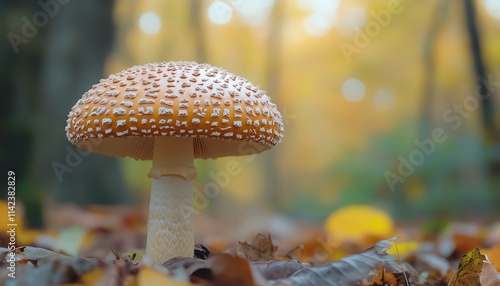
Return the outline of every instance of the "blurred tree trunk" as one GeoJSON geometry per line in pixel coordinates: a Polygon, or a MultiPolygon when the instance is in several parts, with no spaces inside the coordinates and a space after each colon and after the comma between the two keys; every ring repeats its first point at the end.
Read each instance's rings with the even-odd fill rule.
{"type": "MultiPolygon", "coordinates": [[[[470,51],[473,59],[474,71],[477,82],[474,91],[479,93],[482,112],[483,132],[486,145],[486,152],[491,155],[487,157],[487,164],[486,168],[488,172],[491,190],[497,190],[500,185],[500,132],[495,121],[495,113],[493,99],[493,94],[489,82],[492,75],[487,73],[485,64],[483,58],[481,47],[481,38],[479,30],[477,26],[475,3],[471,0],[463,0],[467,31],[469,35],[470,45],[470,51]]],[[[496,205],[500,204],[500,195],[497,191],[491,193],[494,199],[491,205],[496,205]]],[[[494,80],[499,77],[493,77],[494,80]]]]}
{"type": "Polygon", "coordinates": [[[449,4],[449,0],[435,2],[436,6],[428,32],[423,42],[423,50],[424,78],[421,108],[422,113],[420,133],[420,138],[426,138],[430,135],[433,118],[432,114],[433,99],[436,95],[435,87],[436,69],[434,52],[436,47],[436,43],[439,35],[443,28],[448,18],[449,4]]]}
{"type": "MultiPolygon", "coordinates": [[[[34,1],[2,0],[0,4],[0,31],[3,38],[0,45],[0,94],[2,101],[0,105],[0,133],[0,159],[2,163],[2,175],[6,176],[8,170],[16,172],[16,194],[17,202],[25,205],[26,214],[30,219],[31,224],[35,226],[41,226],[41,206],[40,202],[41,194],[33,191],[34,183],[30,180],[29,167],[32,162],[33,131],[35,128],[32,123],[37,120],[33,115],[36,107],[40,100],[38,96],[43,42],[46,34],[46,29],[41,29],[28,35],[23,34],[23,17],[30,21],[32,15],[38,11],[34,1]],[[27,40],[22,42],[12,41],[8,38],[8,34],[18,36],[27,40]]],[[[1,192],[0,198],[5,198],[8,192],[1,192]]]]}
{"type": "MultiPolygon", "coordinates": [[[[416,138],[421,139],[430,137],[438,121],[434,118],[433,107],[438,94],[436,90],[436,57],[435,53],[438,40],[449,18],[449,10],[450,0],[444,0],[435,2],[431,21],[427,29],[427,33],[423,39],[423,55],[422,55],[424,71],[422,94],[422,99],[420,107],[421,115],[419,130],[416,138]]],[[[443,181],[443,173],[436,171],[425,180],[427,185],[424,185],[428,201],[433,202],[439,202],[443,196],[444,188],[439,187],[435,187],[435,181],[443,181]]],[[[396,192],[398,204],[404,209],[411,209],[412,202],[407,200],[407,196],[406,192],[396,192]]],[[[428,219],[434,216],[439,216],[443,209],[427,205],[429,208],[428,215],[428,219]]]]}
{"type": "MultiPolygon", "coordinates": [[[[281,64],[282,44],[282,31],[284,7],[284,0],[276,0],[270,18],[268,39],[267,44],[267,78],[265,86],[267,93],[282,112],[283,118],[283,122],[287,123],[284,112],[287,108],[281,104],[280,91],[280,86],[281,82],[280,75],[281,64]]],[[[284,206],[284,197],[282,194],[284,189],[280,174],[277,170],[277,162],[278,158],[274,150],[270,150],[266,157],[268,161],[264,163],[265,168],[264,172],[265,176],[265,181],[267,185],[264,190],[267,195],[267,200],[271,207],[278,210],[282,210],[284,206]]]]}
{"type": "Polygon", "coordinates": [[[80,204],[99,203],[104,204],[125,202],[130,200],[118,163],[115,158],[92,154],[78,153],[78,149],[68,142],[65,136],[66,119],[70,109],[83,94],[103,77],[103,68],[113,43],[114,28],[113,19],[113,0],[89,0],[87,1],[73,1],[61,7],[57,15],[51,19],[44,42],[42,58],[40,88],[38,93],[39,103],[32,118],[36,139],[33,147],[35,162],[31,171],[36,179],[38,192],[47,191],[50,195],[49,203],[56,203],[68,201],[80,204]],[[63,167],[56,171],[55,166],[63,167]]]}
{"type": "Polygon", "coordinates": [[[492,95],[488,86],[487,83],[488,78],[486,72],[486,68],[484,63],[480,45],[480,35],[477,27],[475,7],[472,0],[464,0],[464,9],[467,28],[470,40],[470,47],[473,58],[474,69],[477,80],[478,91],[481,98],[482,117],[487,139],[492,140],[496,132],[494,117],[494,107],[492,101],[492,95]]]}

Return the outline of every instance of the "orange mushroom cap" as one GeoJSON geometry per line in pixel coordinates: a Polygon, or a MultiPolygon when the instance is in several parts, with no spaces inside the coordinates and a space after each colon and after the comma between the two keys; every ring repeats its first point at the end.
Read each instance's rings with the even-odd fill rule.
{"type": "Polygon", "coordinates": [[[271,148],[281,142],[284,130],[281,115],[266,93],[247,80],[218,67],[192,62],[162,62],[133,67],[112,75],[96,84],[88,91],[78,101],[69,114],[66,129],[68,139],[74,144],[86,150],[112,156],[128,156],[137,159],[152,159],[153,154],[154,136],[190,137],[194,139],[194,158],[213,158],[225,156],[242,155],[241,141],[246,142],[245,153],[258,153],[271,148]]]}

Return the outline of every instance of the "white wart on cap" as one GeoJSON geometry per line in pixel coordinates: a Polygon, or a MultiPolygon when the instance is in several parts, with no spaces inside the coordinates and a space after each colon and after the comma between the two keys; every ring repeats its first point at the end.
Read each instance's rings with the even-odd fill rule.
{"type": "Polygon", "coordinates": [[[238,147],[242,140],[253,146],[256,153],[266,150],[281,142],[283,127],[281,115],[264,91],[245,79],[230,73],[223,69],[206,64],[198,64],[194,62],[162,62],[133,67],[112,75],[102,80],[83,95],[70,112],[66,128],[68,139],[74,144],[90,151],[112,156],[128,156],[137,159],[152,159],[153,155],[154,137],[166,136],[177,137],[193,137],[194,158],[213,158],[225,156],[242,155],[238,147]]]}

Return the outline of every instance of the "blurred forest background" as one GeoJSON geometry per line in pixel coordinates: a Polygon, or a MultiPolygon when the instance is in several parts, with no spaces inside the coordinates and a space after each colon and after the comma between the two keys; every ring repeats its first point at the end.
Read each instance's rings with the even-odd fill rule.
{"type": "Polygon", "coordinates": [[[285,136],[281,145],[257,156],[198,161],[199,174],[195,190],[210,202],[197,207],[205,215],[229,215],[240,221],[245,216],[276,214],[307,221],[322,222],[329,213],[346,204],[371,204],[386,210],[397,220],[448,220],[460,218],[498,218],[500,199],[500,1],[494,0],[348,0],[195,0],[141,1],[119,0],[43,0],[39,1],[1,0],[0,5],[1,32],[0,75],[1,160],[4,177],[8,169],[16,172],[18,200],[24,204],[28,222],[33,227],[42,227],[44,210],[58,204],[148,204],[150,183],[146,175],[151,163],[91,154],[82,154],[66,140],[64,129],[68,112],[85,91],[102,78],[131,66],[160,61],[191,60],[219,66],[248,79],[265,90],[284,115],[285,136]],[[235,159],[243,171],[226,181],[217,176],[235,159]],[[436,142],[429,152],[420,151],[415,141],[428,142],[439,130],[444,142],[436,142]],[[407,176],[398,171],[405,160],[412,165],[407,176]],[[61,174],[54,169],[59,163],[67,167],[61,174]]]}

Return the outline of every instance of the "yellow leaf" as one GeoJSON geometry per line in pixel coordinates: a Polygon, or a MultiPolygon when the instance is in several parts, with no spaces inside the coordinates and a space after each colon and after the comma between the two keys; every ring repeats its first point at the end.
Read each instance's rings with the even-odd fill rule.
{"type": "Polygon", "coordinates": [[[173,281],[170,277],[152,268],[148,267],[140,270],[138,274],[137,283],[138,286],[160,285],[167,286],[188,286],[193,285],[189,283],[173,281]]]}
{"type": "Polygon", "coordinates": [[[81,248],[86,248],[91,246],[95,241],[95,234],[89,231],[87,231],[82,241],[81,242],[81,248]]]}
{"type": "Polygon", "coordinates": [[[36,238],[42,235],[49,235],[39,230],[36,230],[24,229],[21,231],[17,231],[16,233],[18,245],[29,245],[33,244],[36,238]]]}
{"type": "Polygon", "coordinates": [[[124,286],[137,286],[139,285],[137,280],[138,280],[137,276],[132,276],[130,275],[126,277],[125,281],[124,286]]]}
{"type": "Polygon", "coordinates": [[[378,239],[390,237],[393,230],[393,222],[389,215],[382,211],[370,206],[362,205],[355,205],[342,208],[331,214],[327,219],[325,223],[325,228],[335,241],[350,241],[359,242],[364,240],[369,237],[378,239]]]}
{"type": "Polygon", "coordinates": [[[393,247],[386,252],[390,254],[397,258],[403,259],[407,257],[419,248],[420,244],[419,242],[415,241],[407,241],[403,242],[393,242],[393,247]]]}
{"type": "Polygon", "coordinates": [[[80,281],[81,281],[83,285],[98,285],[98,282],[102,279],[103,275],[103,271],[102,270],[98,268],[94,268],[94,269],[86,273],[80,277],[80,281]]]}
{"type": "Polygon", "coordinates": [[[9,221],[9,215],[8,217],[9,207],[7,201],[3,200],[0,200],[0,232],[4,233],[5,231],[9,230],[10,226],[7,225],[12,223],[17,224],[16,229],[17,232],[20,232],[23,228],[24,226],[23,221],[23,217],[21,211],[21,209],[17,208],[16,209],[16,216],[11,218],[15,219],[13,220],[15,221],[9,221]]]}

